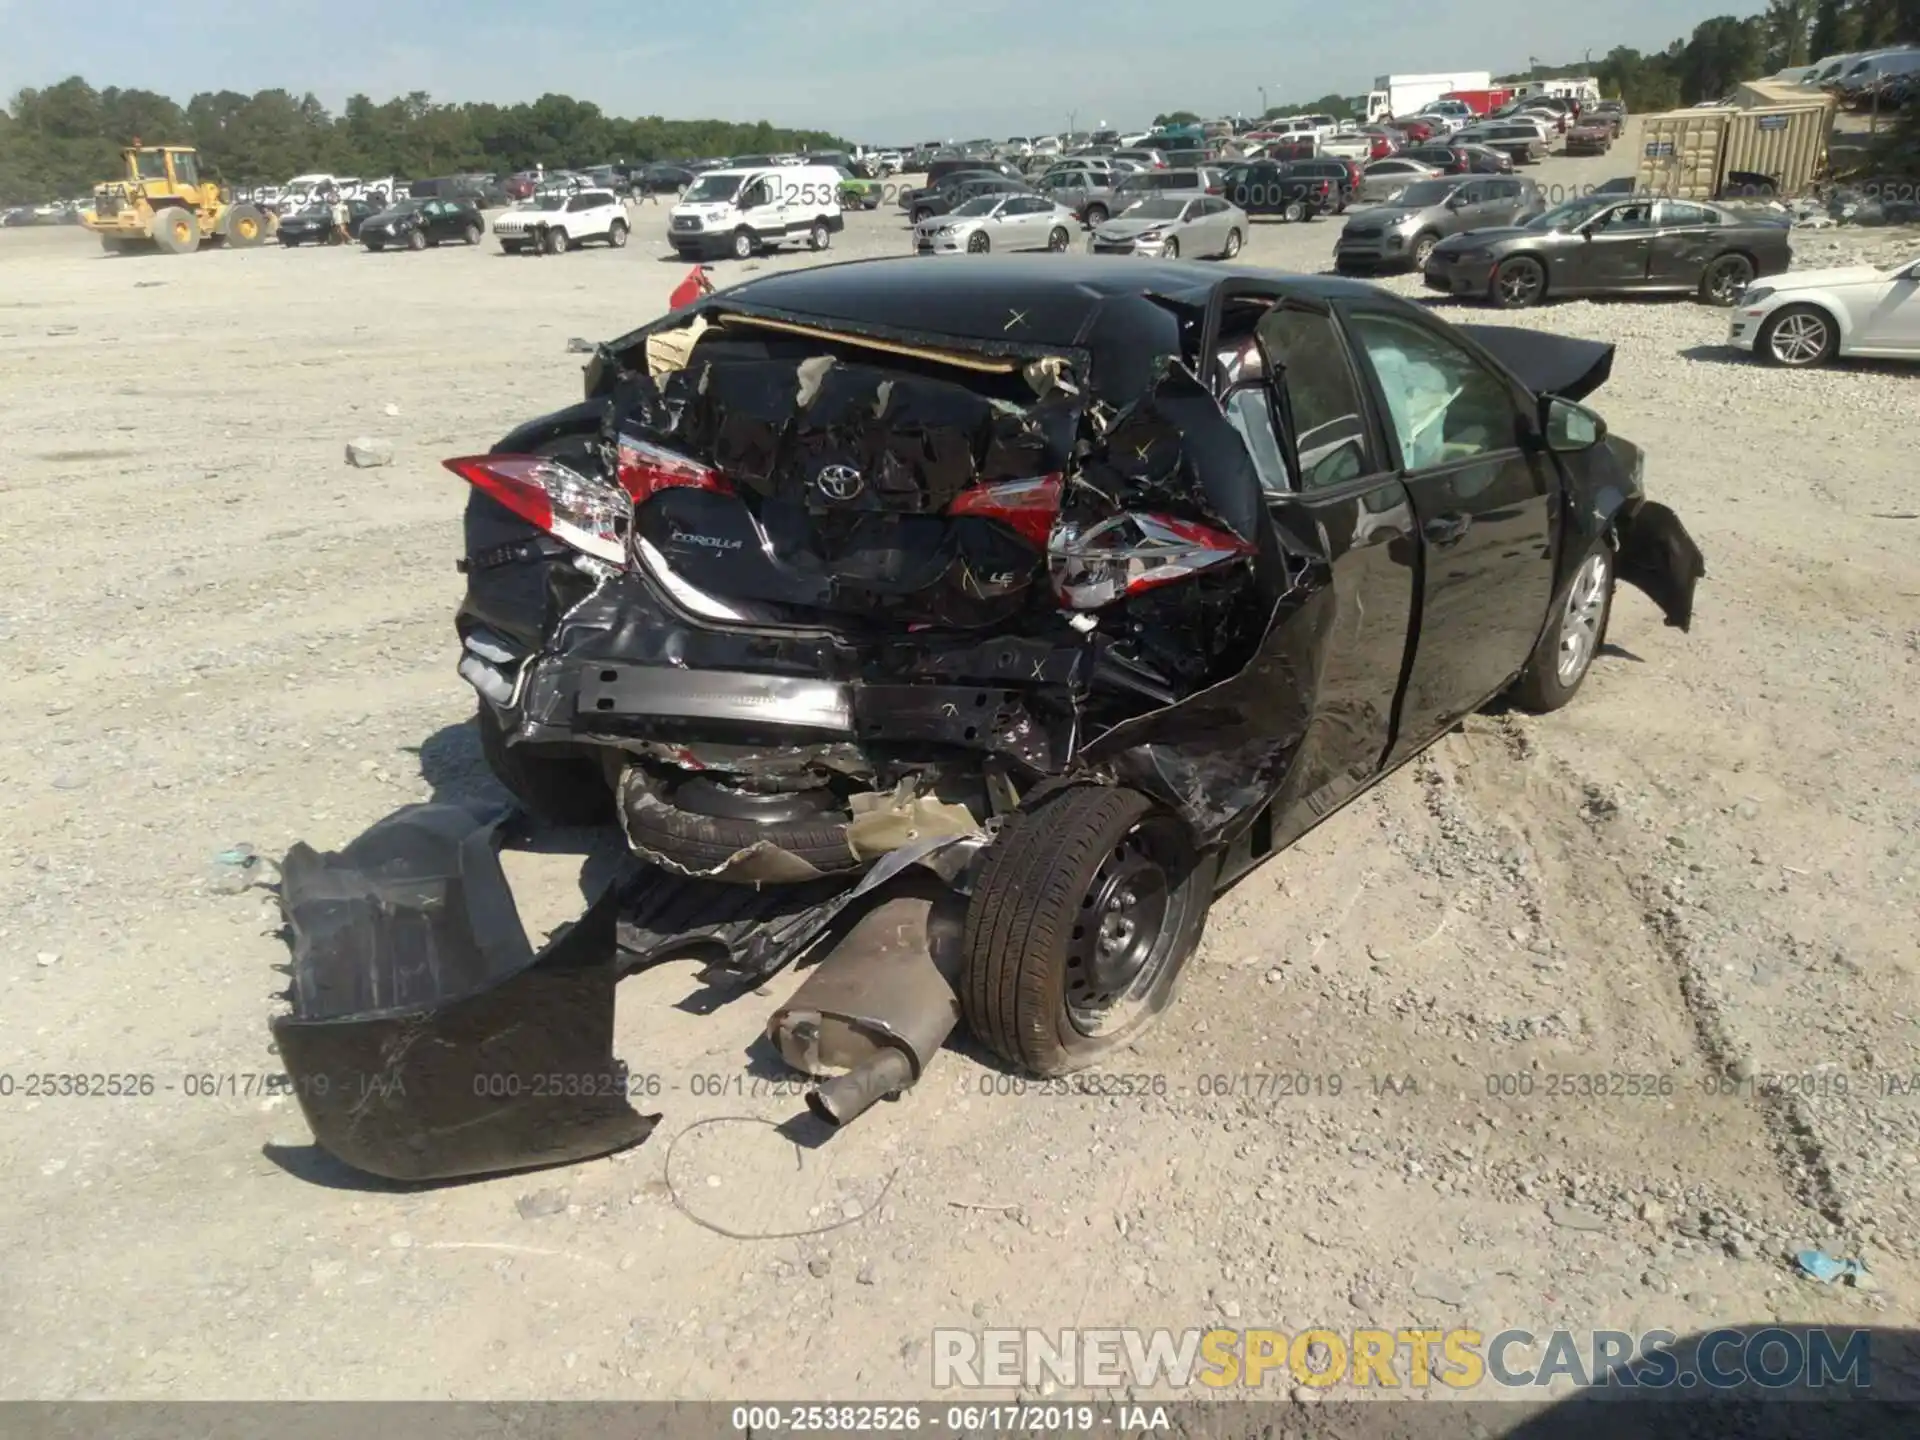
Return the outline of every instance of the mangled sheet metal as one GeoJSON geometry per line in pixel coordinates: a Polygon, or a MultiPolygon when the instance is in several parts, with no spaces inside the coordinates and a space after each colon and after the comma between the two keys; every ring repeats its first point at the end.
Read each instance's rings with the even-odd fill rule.
{"type": "Polygon", "coordinates": [[[527,939],[497,855],[511,817],[447,804],[422,804],[395,812],[335,854],[295,845],[282,864],[281,902],[292,940],[290,1012],[272,1019],[271,1029],[291,1084],[319,1145],[355,1169],[397,1180],[434,1180],[575,1161],[643,1142],[659,1118],[635,1112],[612,1048],[619,885],[611,885],[537,953],[527,939]]]}
{"type": "MultiPolygon", "coordinates": [[[[1021,783],[1083,771],[1136,785],[1181,810],[1205,844],[1270,793],[1312,710],[1313,659],[1276,626],[1326,582],[1313,537],[1275,537],[1247,447],[1210,392],[1178,358],[1160,356],[1136,400],[1117,408],[1097,399],[1065,356],[1040,357],[990,379],[929,365],[908,368],[859,346],[743,329],[724,315],[668,366],[621,372],[609,389],[608,447],[651,445],[709,468],[715,483],[656,492],[635,518],[636,539],[696,590],[779,611],[791,633],[745,637],[676,621],[638,577],[611,574],[571,600],[521,698],[528,735],[549,739],[591,737],[660,759],[662,748],[722,773],[763,776],[781,764],[835,771],[885,793],[914,772],[899,747],[960,745],[1008,761],[1021,783]],[[1138,512],[1216,529],[1245,548],[1245,562],[1128,600],[1124,626],[1064,614],[1049,581],[1049,539],[1131,522],[1138,512]],[[755,713],[794,722],[811,712],[816,746],[794,745],[794,725],[753,730],[755,713]],[[713,696],[734,684],[753,690],[731,709],[713,696]],[[992,497],[994,523],[968,524],[983,496],[992,497]],[[833,637],[803,629],[810,617],[833,637]]],[[[810,882],[821,872],[771,843],[756,842],[695,873],[763,884],[810,882]]],[[[623,807],[653,804],[646,784],[623,783],[623,807]]]]}

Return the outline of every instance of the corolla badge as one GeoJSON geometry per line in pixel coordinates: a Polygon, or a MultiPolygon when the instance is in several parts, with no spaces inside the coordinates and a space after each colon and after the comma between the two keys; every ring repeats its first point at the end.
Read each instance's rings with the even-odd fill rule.
{"type": "Polygon", "coordinates": [[[822,467],[815,477],[814,485],[824,498],[834,501],[847,501],[859,495],[864,487],[864,478],[859,470],[847,465],[834,464],[822,467]]]}

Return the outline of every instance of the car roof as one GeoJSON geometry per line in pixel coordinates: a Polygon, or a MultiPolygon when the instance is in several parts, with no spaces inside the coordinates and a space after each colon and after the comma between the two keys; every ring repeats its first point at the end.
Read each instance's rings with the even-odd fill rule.
{"type": "Polygon", "coordinates": [[[1366,283],[1337,277],[1240,270],[1225,272],[1203,263],[1139,259],[1120,266],[1090,255],[1008,255],[990,266],[929,266],[914,257],[890,257],[844,262],[766,275],[727,289],[714,298],[723,310],[731,302],[747,308],[878,330],[909,328],[955,339],[1067,348],[1079,346],[1098,309],[1109,300],[1146,294],[1203,305],[1223,283],[1251,278],[1283,281],[1290,292],[1323,298],[1378,297],[1385,293],[1366,283]]]}

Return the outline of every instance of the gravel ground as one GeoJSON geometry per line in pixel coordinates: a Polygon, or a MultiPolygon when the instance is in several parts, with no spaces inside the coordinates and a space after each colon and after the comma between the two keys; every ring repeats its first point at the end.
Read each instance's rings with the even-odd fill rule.
{"type": "MultiPolygon", "coordinates": [[[[73,230],[0,234],[0,380],[10,403],[5,574],[0,880],[0,1151],[12,1193],[0,1216],[0,1397],[883,1397],[930,1393],[929,1334],[938,1325],[1442,1325],[1691,1329],[1778,1319],[1912,1326],[1920,1312],[1920,1126],[1914,941],[1920,610],[1913,485],[1920,377],[1890,365],[1783,374],[1723,349],[1724,314],[1672,301],[1557,304],[1515,322],[1617,343],[1614,379],[1596,398],[1614,429],[1647,447],[1651,491],[1680,510],[1710,561],[1691,636],[1666,629],[1643,596],[1622,591],[1606,652],[1577,704],[1549,718],[1483,715],[1241,885],[1218,906],[1178,1007],[1113,1070],[1146,1093],[1094,1098],[1022,1094],[962,1045],[918,1089],[815,1150],[756,1123],[686,1129],[713,1115],[786,1120],[799,1102],[750,1078],[742,1056],[793,977],[709,1017],[675,1007],[695,987],[679,966],[622,985],[617,1053],[663,1082],[661,1131],[633,1153],[541,1174],[426,1190],[363,1183],[315,1154],[295,1105],[246,1092],[246,1076],[278,1069],[265,1030],[284,957],[269,896],[226,887],[214,857],[231,844],[338,846],[399,803],[487,790],[451,636],[462,489],[437,463],[579,393],[569,336],[610,336],[656,313],[685,269],[663,252],[664,210],[637,206],[633,246],[538,260],[456,248],[417,255],[308,250],[109,260],[73,230]],[[28,1098],[28,1072],[154,1075],[145,1098],[28,1098]],[[1787,1254],[1808,1243],[1870,1262],[1870,1284],[1826,1289],[1794,1278],[1787,1254]],[[1665,1076],[1667,1096],[1551,1094],[1553,1075],[1665,1076]],[[342,446],[362,435],[394,446],[391,467],[348,469],[342,446]],[[712,1230],[814,1233],[798,1239],[737,1241],[712,1230]]],[[[581,855],[513,856],[521,907],[535,933],[578,911],[581,855]]],[[[1259,224],[1241,264],[1325,270],[1337,226],[1259,224]]],[[[853,217],[833,256],[902,252],[907,231],[893,210],[853,217]]],[[[1912,236],[1831,229],[1806,242],[1811,264],[1914,246],[1912,236]]],[[[1551,161],[1541,178],[1587,184],[1616,165],[1551,161]]],[[[720,272],[807,265],[805,253],[720,272]]]]}

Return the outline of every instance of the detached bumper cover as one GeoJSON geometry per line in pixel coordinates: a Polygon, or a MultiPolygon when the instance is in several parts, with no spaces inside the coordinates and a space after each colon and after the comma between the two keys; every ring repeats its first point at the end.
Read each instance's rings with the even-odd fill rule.
{"type": "Polygon", "coordinates": [[[397,1180],[436,1180],[577,1161],[634,1145],[647,1137],[660,1116],[642,1116],[629,1105],[627,1075],[612,1053],[620,885],[611,886],[537,954],[528,941],[497,856],[507,815],[481,815],[457,805],[410,805],[381,821],[338,853],[324,854],[298,843],[284,859],[281,902],[292,937],[292,1011],[270,1022],[283,1063],[318,1145],[356,1169],[397,1180]]]}

